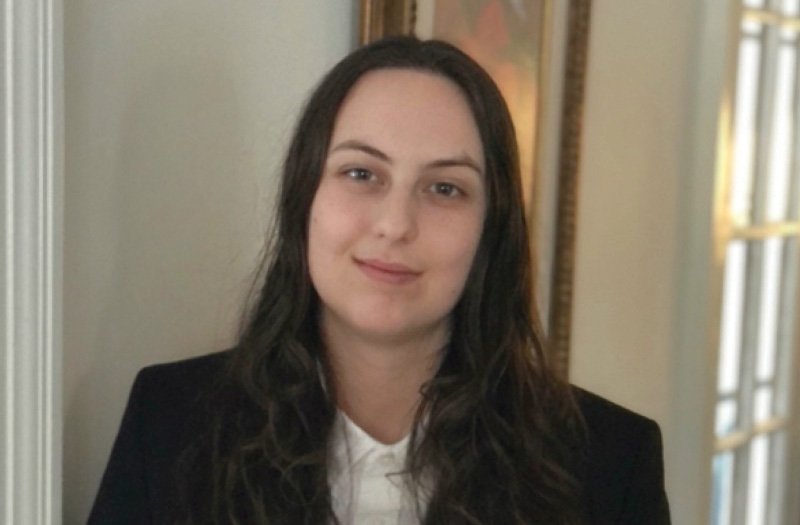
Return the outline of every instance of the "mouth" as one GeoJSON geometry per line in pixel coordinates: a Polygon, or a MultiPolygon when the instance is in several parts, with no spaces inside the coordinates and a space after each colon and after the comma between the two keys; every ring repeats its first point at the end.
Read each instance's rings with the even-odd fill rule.
{"type": "Polygon", "coordinates": [[[380,283],[397,285],[409,283],[419,277],[422,273],[402,264],[388,262],[376,259],[356,259],[353,260],[359,268],[367,277],[380,283]]]}

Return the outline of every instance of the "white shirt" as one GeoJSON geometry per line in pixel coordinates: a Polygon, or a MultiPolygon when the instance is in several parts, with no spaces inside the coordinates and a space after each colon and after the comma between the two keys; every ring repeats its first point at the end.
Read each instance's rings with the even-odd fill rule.
{"type": "MultiPolygon", "coordinates": [[[[385,445],[375,440],[339,410],[334,427],[329,482],[334,512],[342,525],[417,525],[416,506],[404,482],[403,472],[410,435],[395,444],[385,445]]],[[[420,508],[424,512],[424,501],[420,508]]]]}

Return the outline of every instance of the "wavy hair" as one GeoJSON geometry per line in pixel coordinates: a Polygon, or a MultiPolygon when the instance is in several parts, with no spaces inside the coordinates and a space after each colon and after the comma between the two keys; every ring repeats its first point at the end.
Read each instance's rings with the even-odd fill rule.
{"type": "Polygon", "coordinates": [[[304,524],[336,523],[328,485],[328,451],[336,409],[335,391],[326,392],[323,383],[330,372],[317,326],[318,298],[309,275],[307,256],[309,211],[320,180],[338,110],[354,84],[367,72],[389,68],[404,68],[439,74],[457,85],[468,102],[483,145],[488,203],[481,240],[462,295],[452,314],[452,337],[436,376],[425,385],[410,442],[405,477],[412,491],[428,502],[421,524],[482,524],[578,523],[579,489],[573,470],[580,420],[568,387],[552,375],[545,363],[544,342],[533,307],[532,265],[522,195],[514,127],[503,98],[488,74],[460,50],[443,42],[396,36],[358,49],[338,63],[317,86],[301,115],[286,156],[273,234],[254,298],[223,384],[212,408],[213,428],[193,460],[192,489],[187,497],[187,523],[304,524]]]}

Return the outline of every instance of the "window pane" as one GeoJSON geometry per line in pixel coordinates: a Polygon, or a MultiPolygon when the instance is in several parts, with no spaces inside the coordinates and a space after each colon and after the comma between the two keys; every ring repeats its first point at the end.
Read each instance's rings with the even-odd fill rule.
{"type": "Polygon", "coordinates": [[[785,15],[792,16],[797,16],[800,12],[800,0],[783,0],[783,11],[785,15]]]}
{"type": "Polygon", "coordinates": [[[756,390],[754,398],[754,422],[757,423],[770,419],[772,415],[772,388],[768,387],[761,387],[756,390]]]}
{"type": "Polygon", "coordinates": [[[732,499],[732,493],[734,469],[734,454],[731,450],[723,453],[718,454],[714,457],[712,473],[713,481],[711,511],[711,525],[727,525],[731,522],[732,499]]]}
{"type": "Polygon", "coordinates": [[[775,366],[778,323],[778,318],[781,295],[783,238],[771,238],[764,241],[761,292],[761,303],[758,340],[757,369],[756,378],[761,381],[771,379],[774,375],[775,366]]]}
{"type": "Polygon", "coordinates": [[[717,437],[724,437],[736,430],[737,404],[735,400],[731,399],[721,400],[717,405],[715,431],[717,437]]]}
{"type": "Polygon", "coordinates": [[[746,19],[742,21],[742,26],[741,26],[743,34],[748,37],[759,37],[761,34],[763,28],[763,24],[757,20],[746,19]]]}
{"type": "Polygon", "coordinates": [[[761,42],[755,38],[745,38],[740,45],[739,64],[735,116],[733,175],[731,183],[731,193],[730,200],[731,212],[736,218],[743,219],[749,217],[751,205],[752,180],[754,167],[754,153],[756,133],[756,123],[760,65],[761,59],[761,42]]]}
{"type": "Polygon", "coordinates": [[[779,34],[781,39],[781,43],[789,45],[793,45],[798,34],[797,29],[794,27],[785,25],[781,26],[779,34]]]}
{"type": "Polygon", "coordinates": [[[783,221],[787,216],[790,167],[791,163],[794,126],[793,96],[795,88],[796,49],[793,45],[782,44],[778,53],[777,74],[771,143],[770,161],[766,209],[766,221],[783,221]]]}
{"type": "Polygon", "coordinates": [[[749,474],[748,501],[747,510],[747,521],[748,525],[764,525],[767,494],[767,483],[769,456],[769,441],[768,436],[761,435],[754,438],[751,444],[749,474]]]}
{"type": "Polygon", "coordinates": [[[738,388],[739,365],[742,334],[742,319],[745,284],[746,254],[747,244],[743,241],[733,241],[728,245],[724,283],[718,378],[718,388],[721,393],[732,392],[738,388]]]}

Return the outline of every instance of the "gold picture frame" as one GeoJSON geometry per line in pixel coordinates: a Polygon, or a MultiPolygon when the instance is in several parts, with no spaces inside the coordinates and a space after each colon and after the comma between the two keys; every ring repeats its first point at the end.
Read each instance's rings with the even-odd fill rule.
{"type": "Polygon", "coordinates": [[[361,0],[360,41],[365,44],[389,35],[414,34],[422,38],[440,38],[461,47],[487,69],[504,92],[518,131],[527,212],[536,251],[534,258],[536,269],[536,300],[548,340],[548,361],[556,373],[565,379],[568,375],[575,254],[576,220],[582,122],[589,35],[591,0],[361,0]],[[494,54],[483,53],[481,49],[490,49],[494,54]],[[509,100],[508,92],[513,92],[514,100],[509,100]]]}

